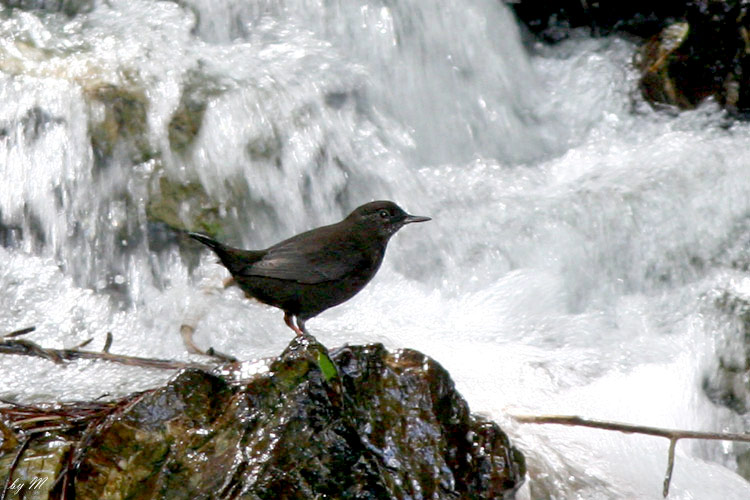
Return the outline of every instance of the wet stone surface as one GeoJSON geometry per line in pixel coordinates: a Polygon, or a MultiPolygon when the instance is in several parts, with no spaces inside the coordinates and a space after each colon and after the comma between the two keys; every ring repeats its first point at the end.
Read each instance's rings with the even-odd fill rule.
{"type": "MultiPolygon", "coordinates": [[[[198,370],[184,370],[163,387],[130,396],[85,431],[31,440],[22,457],[39,456],[55,440],[65,443],[47,455],[46,474],[58,477],[61,469],[68,468],[66,482],[49,479],[42,498],[60,498],[63,490],[80,498],[300,498],[376,499],[380,498],[511,499],[524,480],[525,459],[496,424],[471,415],[467,404],[458,394],[448,373],[435,361],[414,350],[387,351],[382,345],[346,346],[330,352],[310,336],[296,338],[278,358],[268,361],[267,370],[242,380],[242,364],[224,365],[213,374],[198,370]]],[[[5,482],[19,445],[0,453],[0,482],[5,482]]],[[[13,472],[13,478],[26,477],[37,462],[21,460],[13,472]]]]}

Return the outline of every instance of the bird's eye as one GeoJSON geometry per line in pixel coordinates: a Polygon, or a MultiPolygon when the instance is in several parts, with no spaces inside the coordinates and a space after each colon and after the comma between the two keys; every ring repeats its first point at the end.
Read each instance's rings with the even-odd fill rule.
{"type": "Polygon", "coordinates": [[[389,213],[387,210],[382,210],[379,212],[379,216],[384,219],[389,217],[390,214],[389,213]]]}

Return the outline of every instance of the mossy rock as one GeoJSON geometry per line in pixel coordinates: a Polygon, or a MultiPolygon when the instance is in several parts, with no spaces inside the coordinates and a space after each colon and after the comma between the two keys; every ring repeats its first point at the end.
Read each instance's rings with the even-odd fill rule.
{"type": "Polygon", "coordinates": [[[92,117],[89,124],[92,147],[97,161],[102,167],[113,154],[117,145],[123,143],[131,150],[131,156],[134,162],[139,163],[154,157],[156,153],[151,149],[148,134],[147,114],[149,103],[143,89],[136,86],[120,86],[108,83],[103,83],[84,88],[84,93],[89,100],[89,106],[103,106],[103,113],[93,108],[91,113],[92,117]]]}
{"type": "MultiPolygon", "coordinates": [[[[347,346],[331,352],[309,335],[296,336],[282,354],[275,359],[253,364],[252,376],[238,363],[218,367],[211,373],[197,369],[185,369],[163,387],[125,397],[120,402],[108,403],[110,411],[79,437],[86,445],[77,447],[72,467],[68,471],[68,498],[154,499],[233,498],[308,500],[314,498],[357,499],[396,498],[495,499],[511,500],[525,478],[524,458],[495,423],[470,414],[468,404],[461,398],[447,372],[435,361],[416,351],[407,349],[390,352],[381,345],[347,346]]],[[[0,480],[9,467],[9,460],[18,450],[0,451],[0,480]]],[[[13,477],[31,473],[26,458],[33,450],[28,448],[13,477]]]]}
{"type": "Polygon", "coordinates": [[[202,185],[195,181],[181,182],[170,180],[164,173],[158,175],[157,187],[152,190],[145,210],[150,221],[163,223],[175,229],[182,230],[198,231],[211,236],[216,236],[222,233],[223,225],[219,205],[206,192],[202,185]]]}
{"type": "Polygon", "coordinates": [[[194,100],[184,94],[177,109],[170,120],[168,127],[168,136],[171,149],[177,153],[184,153],[191,146],[199,132],[202,124],[203,118],[207,104],[205,100],[194,100]]]}
{"type": "Polygon", "coordinates": [[[680,82],[675,81],[674,68],[673,64],[679,61],[681,57],[680,49],[687,39],[690,29],[689,24],[685,22],[671,24],[658,35],[653,37],[639,49],[636,55],[635,62],[641,73],[640,87],[644,96],[652,102],[675,106],[686,110],[695,106],[690,97],[684,94],[680,82]]]}
{"type": "Polygon", "coordinates": [[[207,106],[210,99],[223,93],[226,89],[217,80],[208,76],[199,69],[187,72],[186,82],[177,108],[173,114],[168,125],[168,136],[171,150],[179,154],[183,154],[189,150],[200,131],[207,106]]]}
{"type": "Polygon", "coordinates": [[[716,350],[716,363],[704,376],[702,384],[703,391],[712,402],[730,409],[739,414],[746,414],[750,409],[750,345],[750,303],[746,297],[727,290],[720,294],[714,301],[717,311],[721,316],[723,322],[728,322],[736,326],[736,335],[722,339],[716,350]]]}
{"type": "Polygon", "coordinates": [[[750,116],[750,54],[750,6],[744,2],[709,2],[685,2],[685,13],[675,22],[663,29],[660,34],[652,38],[641,47],[636,64],[641,71],[640,89],[645,99],[657,105],[668,105],[680,109],[693,109],[710,97],[735,117],[746,119],[750,116]]]}
{"type": "Polygon", "coordinates": [[[8,498],[27,498],[43,500],[56,497],[53,493],[55,482],[67,461],[68,455],[73,446],[73,442],[64,438],[53,437],[32,440],[23,454],[23,463],[18,463],[10,480],[7,476],[16,453],[0,453],[0,485],[9,484],[8,498]]]}

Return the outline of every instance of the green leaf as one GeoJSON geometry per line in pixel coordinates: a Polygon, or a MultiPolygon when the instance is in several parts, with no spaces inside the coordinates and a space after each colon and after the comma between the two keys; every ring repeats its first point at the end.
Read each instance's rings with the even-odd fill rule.
{"type": "Polygon", "coordinates": [[[329,381],[333,378],[337,377],[338,375],[337,369],[328,356],[319,350],[317,358],[318,364],[323,374],[326,381],[329,381]]]}

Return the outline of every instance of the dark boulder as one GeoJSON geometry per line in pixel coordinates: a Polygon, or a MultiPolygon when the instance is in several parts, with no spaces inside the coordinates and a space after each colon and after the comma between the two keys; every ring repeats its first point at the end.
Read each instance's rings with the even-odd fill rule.
{"type": "Polygon", "coordinates": [[[640,85],[643,95],[652,102],[688,109],[694,108],[708,98],[713,98],[732,115],[747,118],[750,107],[750,6],[741,1],[714,1],[703,0],[691,2],[687,5],[684,21],[666,28],[643,45],[636,60],[642,75],[640,85]]]}
{"type": "Polygon", "coordinates": [[[642,75],[638,84],[645,99],[656,106],[677,109],[693,109],[709,98],[713,99],[733,116],[747,120],[750,110],[750,6],[742,0],[690,0],[659,2],[575,1],[541,2],[529,0],[508,3],[519,19],[538,39],[552,43],[567,39],[574,28],[588,28],[591,35],[600,36],[616,33],[637,38],[640,44],[634,63],[642,75]]]}
{"type": "Polygon", "coordinates": [[[558,42],[568,37],[571,29],[588,28],[594,36],[608,35],[614,32],[626,33],[645,38],[653,35],[675,20],[681,19],[685,13],[686,1],[668,0],[659,2],[640,0],[629,2],[610,0],[591,2],[576,0],[562,0],[551,2],[535,0],[518,0],[507,2],[518,18],[530,31],[541,39],[548,42],[558,42]]]}
{"type": "MultiPolygon", "coordinates": [[[[468,406],[455,389],[450,376],[437,362],[416,351],[405,349],[389,353],[381,344],[343,347],[330,353],[311,337],[295,338],[281,356],[267,363],[226,365],[210,373],[198,370],[184,370],[164,387],[130,396],[111,406],[106,415],[88,424],[84,431],[72,429],[29,442],[23,457],[46,455],[47,472],[25,470],[24,459],[14,472],[13,479],[33,475],[64,478],[47,482],[47,498],[59,498],[65,488],[69,498],[126,498],[377,499],[426,498],[441,499],[512,499],[525,478],[524,459],[496,424],[470,414],[468,406]],[[53,442],[57,453],[49,453],[53,442]]],[[[4,482],[17,449],[0,452],[0,483],[4,482]]],[[[6,426],[19,430],[11,420],[6,426]]]]}

